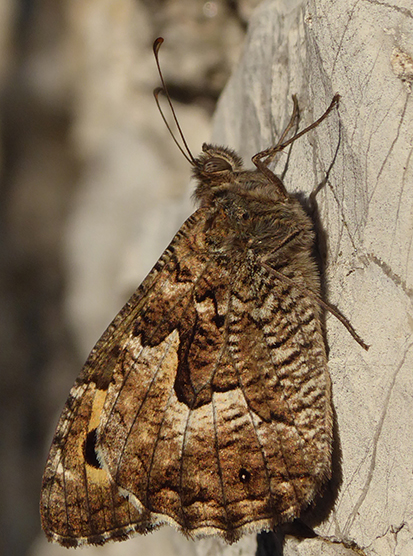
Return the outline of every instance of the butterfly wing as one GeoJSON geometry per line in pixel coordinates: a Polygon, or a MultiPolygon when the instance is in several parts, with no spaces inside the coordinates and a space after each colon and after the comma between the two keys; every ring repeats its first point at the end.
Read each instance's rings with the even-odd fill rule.
{"type": "Polygon", "coordinates": [[[110,383],[119,380],[120,356],[133,333],[135,324],[142,316],[142,310],[147,305],[151,306],[159,299],[160,292],[167,291],[172,273],[179,274],[179,263],[175,254],[178,245],[183,260],[193,257],[198,248],[197,237],[204,226],[204,214],[200,210],[186,221],[149,275],[107,329],[91,353],[82,371],[71,390],[57,427],[44,473],[40,506],[43,529],[50,540],[54,540],[65,546],[78,546],[84,544],[101,544],[110,539],[124,539],[132,532],[146,532],[152,528],[151,521],[145,522],[146,516],[121,494],[118,487],[97,458],[96,448],[97,430],[110,383]]]}
{"type": "MultiPolygon", "coordinates": [[[[254,529],[273,526],[278,523],[293,520],[313,500],[331,474],[332,420],[331,389],[320,319],[320,310],[316,303],[304,293],[299,284],[277,278],[256,260],[250,265],[241,265],[238,275],[239,284],[248,284],[248,288],[233,288],[228,326],[228,350],[239,379],[237,395],[239,408],[244,412],[245,430],[232,433],[233,450],[238,454],[238,458],[231,457],[232,464],[227,471],[228,484],[236,485],[235,509],[241,531],[254,523],[254,529]],[[241,517],[240,501],[254,498],[255,506],[252,512],[241,517]]],[[[230,405],[221,404],[222,423],[221,444],[237,422],[231,418],[230,405]]]]}
{"type": "Polygon", "coordinates": [[[253,256],[239,264],[211,253],[206,211],[199,210],[186,222],[147,279],[109,327],[92,352],[72,390],[57,429],[44,476],[42,499],[42,520],[47,536],[69,547],[124,538],[134,532],[147,532],[162,523],[169,523],[191,536],[217,534],[232,542],[247,530],[258,530],[295,517],[312,500],[330,471],[331,433],[330,391],[318,306],[293,283],[276,278],[253,256]]]}
{"type": "Polygon", "coordinates": [[[119,356],[106,399],[97,433],[97,453],[109,475],[133,505],[141,511],[148,528],[168,522],[190,536],[217,534],[232,542],[247,530],[259,530],[294,518],[311,502],[330,472],[331,436],[331,411],[330,386],[318,307],[298,286],[275,278],[258,260],[243,261],[241,265],[208,255],[207,238],[202,229],[197,231],[197,252],[188,258],[176,245],[177,264],[157,291],[156,303],[146,303],[137,317],[129,338],[119,356]]]}

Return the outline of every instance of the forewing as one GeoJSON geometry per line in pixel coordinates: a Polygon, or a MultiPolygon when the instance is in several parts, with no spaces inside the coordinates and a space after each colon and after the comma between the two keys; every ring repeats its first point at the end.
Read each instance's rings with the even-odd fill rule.
{"type": "Polygon", "coordinates": [[[222,264],[207,251],[207,231],[200,230],[197,234],[198,250],[190,257],[185,257],[178,244],[175,254],[179,264],[157,291],[157,303],[146,303],[135,322],[119,356],[116,370],[109,388],[98,433],[98,453],[108,472],[120,489],[146,516],[151,527],[166,521],[189,533],[202,527],[219,523],[227,527],[216,447],[212,400],[215,392],[215,377],[222,373],[225,383],[220,386],[228,391],[236,387],[238,380],[233,366],[225,357],[225,317],[228,311],[232,271],[228,264],[222,264]]]}
{"type": "MultiPolygon", "coordinates": [[[[122,357],[126,352],[137,323],[145,318],[146,307],[164,307],[169,301],[168,290],[173,274],[177,279],[174,292],[176,298],[182,297],[180,291],[185,289],[185,278],[180,271],[180,263],[203,257],[196,240],[204,229],[205,219],[203,211],[197,211],[181,228],[155,267],[108,328],[91,353],[82,371],[71,390],[57,427],[44,473],[41,500],[42,526],[48,538],[67,546],[76,546],[89,543],[101,544],[110,539],[123,539],[133,531],[142,532],[152,529],[151,521],[146,521],[146,513],[142,512],[120,493],[118,487],[104,468],[98,458],[96,430],[101,419],[109,385],[119,381],[119,374],[123,366],[122,357]],[[178,249],[181,261],[175,256],[178,249]]],[[[172,339],[163,346],[164,353],[159,356],[169,362],[172,339]]],[[[145,376],[142,372],[142,389],[144,385],[145,376]]]]}

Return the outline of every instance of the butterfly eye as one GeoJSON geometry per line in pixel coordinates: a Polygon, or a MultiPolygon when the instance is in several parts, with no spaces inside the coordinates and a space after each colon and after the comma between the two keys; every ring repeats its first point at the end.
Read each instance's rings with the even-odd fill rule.
{"type": "Polygon", "coordinates": [[[232,170],[232,166],[225,159],[217,157],[214,157],[210,159],[204,164],[204,171],[208,173],[215,173],[229,170],[230,171],[232,170]]]}

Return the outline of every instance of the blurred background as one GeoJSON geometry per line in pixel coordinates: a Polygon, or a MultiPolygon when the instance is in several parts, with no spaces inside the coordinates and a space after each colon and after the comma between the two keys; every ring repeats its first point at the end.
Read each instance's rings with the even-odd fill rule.
{"type": "Polygon", "coordinates": [[[225,0],[210,2],[195,0],[0,0],[0,173],[1,177],[0,196],[0,343],[0,463],[0,553],[9,556],[50,553],[41,532],[38,506],[42,472],[56,422],[71,386],[95,341],[156,261],[191,209],[189,181],[190,169],[166,131],[151,93],[159,83],[152,51],[153,40],[160,35],[166,38],[159,57],[180,122],[195,156],[210,137],[210,123],[216,101],[240,55],[248,21],[259,0],[225,0]]]}

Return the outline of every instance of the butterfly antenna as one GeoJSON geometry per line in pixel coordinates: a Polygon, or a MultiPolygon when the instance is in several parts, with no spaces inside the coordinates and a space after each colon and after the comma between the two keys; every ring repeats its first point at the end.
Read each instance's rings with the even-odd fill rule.
{"type": "Polygon", "coordinates": [[[158,109],[167,128],[172,138],[179,149],[183,155],[190,164],[194,164],[193,159],[191,153],[190,154],[191,158],[190,158],[179,143],[172,131],[170,126],[166,118],[160,105],[159,98],[159,94],[163,93],[166,94],[164,88],[158,87],[153,92],[156,102],[158,109]]]}
{"type": "Polygon", "coordinates": [[[159,59],[159,50],[164,40],[161,36],[154,41],[153,49],[158,71],[162,84],[162,88],[158,88],[154,90],[154,95],[159,111],[166,126],[174,141],[183,155],[188,161],[190,164],[195,165],[195,160],[186,141],[180,125],[177,118],[164,78],[161,69],[159,59]],[[165,94],[181,139],[188,154],[188,156],[179,143],[171,129],[160,106],[159,95],[161,92],[165,94]]]}

